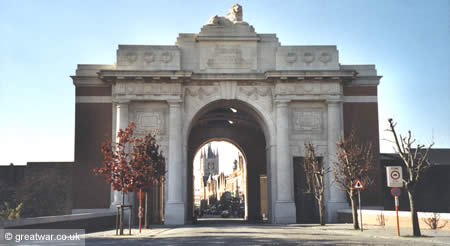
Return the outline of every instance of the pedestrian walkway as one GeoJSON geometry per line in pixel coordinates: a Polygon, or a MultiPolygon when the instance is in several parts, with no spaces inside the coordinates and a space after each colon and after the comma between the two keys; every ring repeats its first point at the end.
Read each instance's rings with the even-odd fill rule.
{"type": "MultiPolygon", "coordinates": [[[[325,226],[300,224],[286,225],[244,224],[238,224],[232,223],[216,224],[187,225],[174,227],[164,226],[156,226],[151,229],[144,229],[140,235],[136,228],[132,230],[132,235],[115,236],[115,230],[86,234],[86,245],[219,245],[280,245],[397,245],[450,245],[450,232],[446,231],[438,231],[422,229],[423,237],[417,238],[409,236],[413,232],[406,230],[402,231],[402,237],[397,237],[395,228],[391,228],[378,226],[369,226],[362,232],[357,230],[353,230],[351,224],[333,224],[325,226]]],[[[126,235],[129,230],[125,230],[126,235]]]]}

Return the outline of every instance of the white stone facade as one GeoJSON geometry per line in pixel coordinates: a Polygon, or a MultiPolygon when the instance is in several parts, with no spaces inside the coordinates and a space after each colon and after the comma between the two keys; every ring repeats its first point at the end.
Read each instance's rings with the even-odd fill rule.
{"type": "MultiPolygon", "coordinates": [[[[241,20],[223,24],[223,19],[217,19],[203,26],[199,34],[180,34],[174,46],[135,45],[119,45],[116,65],[79,65],[74,81],[75,86],[112,86],[112,96],[77,97],[77,103],[109,101],[113,103],[113,132],[134,120],[137,124],[137,134],[143,134],[149,131],[157,133],[168,162],[167,182],[165,186],[165,224],[185,224],[186,210],[187,141],[194,118],[203,107],[218,100],[231,100],[243,102],[256,112],[266,138],[269,202],[269,218],[272,223],[295,223],[295,209],[293,183],[293,156],[304,156],[304,141],[312,141],[318,148],[318,152],[329,166],[335,161],[336,143],[343,134],[343,120],[342,103],[346,101],[376,101],[376,97],[353,96],[346,98],[343,93],[343,85],[356,85],[377,86],[380,79],[373,65],[362,65],[344,66],[339,63],[339,54],[336,46],[282,46],[275,34],[258,34],[251,25],[241,20]]],[[[336,211],[347,206],[345,194],[336,188],[330,174],[327,179],[328,188],[326,194],[327,217],[329,222],[336,222],[336,211]]]]}

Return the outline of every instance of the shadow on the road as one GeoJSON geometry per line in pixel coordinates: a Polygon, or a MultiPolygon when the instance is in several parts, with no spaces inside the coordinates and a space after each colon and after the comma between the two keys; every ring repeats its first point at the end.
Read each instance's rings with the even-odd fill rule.
{"type": "Polygon", "coordinates": [[[380,243],[361,243],[361,241],[353,241],[350,237],[344,240],[345,244],[343,244],[343,240],[318,239],[300,239],[294,240],[290,239],[270,238],[258,238],[252,237],[223,235],[225,236],[180,237],[158,238],[125,239],[116,239],[112,240],[98,239],[90,239],[86,240],[86,245],[222,245],[226,244],[231,245],[301,245],[396,245],[394,244],[380,243]]]}
{"type": "Polygon", "coordinates": [[[198,218],[196,222],[192,225],[206,225],[225,224],[232,224],[236,225],[237,224],[241,225],[245,225],[249,223],[248,221],[241,218],[222,218],[218,217],[220,218],[198,218]]]}

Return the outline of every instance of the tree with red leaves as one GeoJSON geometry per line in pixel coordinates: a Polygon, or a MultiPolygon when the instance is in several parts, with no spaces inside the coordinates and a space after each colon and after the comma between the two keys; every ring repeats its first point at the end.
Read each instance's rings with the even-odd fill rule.
{"type": "Polygon", "coordinates": [[[145,227],[148,228],[148,191],[153,187],[151,186],[157,185],[164,181],[165,169],[165,158],[160,150],[160,146],[156,142],[155,137],[150,133],[143,138],[135,138],[135,143],[133,147],[132,154],[132,166],[135,171],[136,177],[135,183],[136,187],[140,192],[143,190],[145,191],[145,227]]]}
{"type": "Polygon", "coordinates": [[[120,210],[120,235],[123,235],[123,206],[125,202],[125,193],[136,191],[136,178],[137,174],[135,169],[133,167],[129,152],[129,145],[134,142],[133,134],[133,130],[136,126],[134,122],[131,122],[125,130],[119,129],[117,136],[116,142],[112,143],[111,139],[102,143],[101,150],[104,156],[103,165],[101,168],[96,168],[92,171],[97,175],[103,175],[107,183],[112,185],[112,189],[118,191],[122,191],[122,198],[120,210]]]}
{"type": "MultiPolygon", "coordinates": [[[[137,125],[132,121],[125,130],[119,129],[115,144],[110,140],[102,143],[101,150],[104,156],[103,166],[100,168],[96,168],[92,171],[97,175],[103,175],[107,183],[112,185],[112,189],[118,191],[122,191],[122,198],[119,217],[120,223],[120,235],[123,235],[123,206],[125,202],[125,193],[130,192],[134,192],[143,189],[146,193],[146,204],[148,203],[148,191],[152,186],[163,182],[165,173],[165,158],[160,150],[155,138],[149,132],[144,138],[133,137],[134,129],[137,125]]],[[[146,218],[147,220],[147,207],[146,205],[146,218]]]]}

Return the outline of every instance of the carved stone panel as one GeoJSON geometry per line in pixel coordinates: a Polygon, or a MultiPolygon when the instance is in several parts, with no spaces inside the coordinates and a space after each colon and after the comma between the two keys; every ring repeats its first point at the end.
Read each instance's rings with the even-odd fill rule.
{"type": "Polygon", "coordinates": [[[160,101],[130,101],[129,106],[129,121],[132,122],[132,121],[136,123],[136,127],[134,133],[137,137],[143,137],[147,134],[150,133],[155,136],[155,137],[159,145],[167,145],[168,137],[168,106],[166,102],[160,101]]]}
{"type": "Polygon", "coordinates": [[[136,131],[137,134],[142,135],[146,134],[147,133],[151,133],[155,135],[165,135],[165,126],[164,113],[160,111],[141,111],[139,110],[135,112],[136,131]]]}
{"type": "Polygon", "coordinates": [[[185,105],[185,111],[188,112],[192,111],[204,102],[208,102],[209,101],[213,98],[215,98],[219,97],[219,87],[217,86],[190,86],[185,88],[184,101],[185,99],[184,107],[185,105]]]}
{"type": "Polygon", "coordinates": [[[185,91],[186,91],[185,94],[187,98],[197,98],[200,100],[202,100],[214,94],[217,94],[218,90],[218,87],[204,87],[197,86],[193,87],[187,87],[185,91]]]}
{"type": "Polygon", "coordinates": [[[276,56],[276,70],[339,70],[338,52],[335,46],[282,46],[278,48],[276,56]]]}
{"type": "Polygon", "coordinates": [[[215,72],[249,72],[257,70],[257,42],[204,42],[199,44],[200,48],[200,71],[215,72]]]}
{"type": "Polygon", "coordinates": [[[322,111],[321,109],[294,109],[292,113],[292,124],[294,133],[321,133],[322,131],[323,126],[322,111]]]}
{"type": "Polygon", "coordinates": [[[158,70],[180,70],[180,49],[176,46],[167,46],[145,45],[120,45],[117,54],[117,67],[120,69],[127,69],[158,70]]]}
{"type": "Polygon", "coordinates": [[[273,101],[272,92],[272,87],[266,86],[240,86],[238,90],[238,97],[243,100],[246,101],[250,101],[260,106],[269,112],[273,111],[272,110],[272,99],[273,101]]]}

